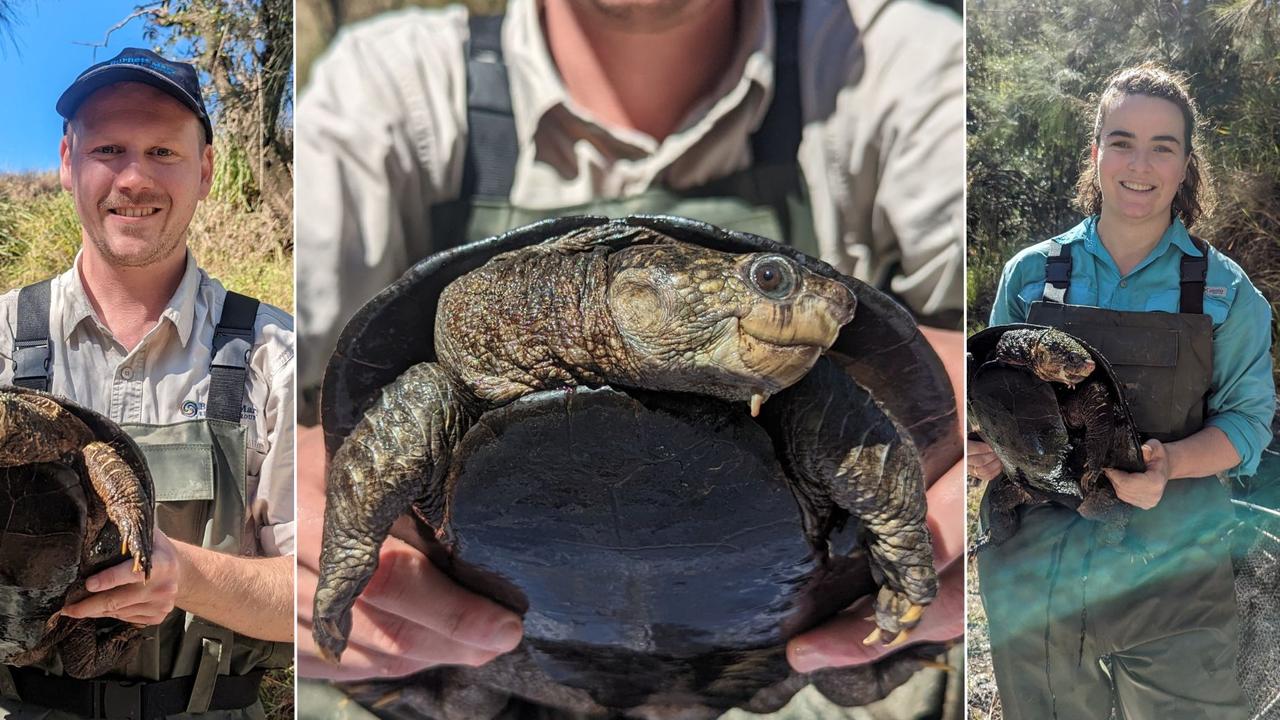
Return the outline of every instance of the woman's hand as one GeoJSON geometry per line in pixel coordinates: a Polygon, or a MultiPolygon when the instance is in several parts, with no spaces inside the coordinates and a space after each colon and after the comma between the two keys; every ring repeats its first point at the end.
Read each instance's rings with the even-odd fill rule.
{"type": "Polygon", "coordinates": [[[968,458],[968,474],[985,482],[989,481],[1003,472],[1003,467],[1001,462],[990,445],[981,440],[966,440],[966,450],[968,458]]]}

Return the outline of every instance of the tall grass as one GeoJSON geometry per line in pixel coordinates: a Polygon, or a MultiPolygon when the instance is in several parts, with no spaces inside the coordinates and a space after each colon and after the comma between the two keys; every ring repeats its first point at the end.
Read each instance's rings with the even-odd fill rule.
{"type": "MultiPolygon", "coordinates": [[[[202,267],[229,288],[288,310],[293,310],[292,229],[287,221],[248,209],[245,186],[224,180],[221,185],[222,198],[212,196],[201,204],[189,228],[188,245],[202,267]]],[[[61,189],[56,173],[0,175],[0,291],[20,286],[66,271],[81,245],[80,224],[70,195],[61,189]]]]}

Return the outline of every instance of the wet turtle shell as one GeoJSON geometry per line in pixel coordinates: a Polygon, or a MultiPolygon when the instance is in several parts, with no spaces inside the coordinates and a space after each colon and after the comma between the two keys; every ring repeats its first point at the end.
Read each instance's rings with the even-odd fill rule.
{"type": "Polygon", "coordinates": [[[1091,345],[1061,330],[1054,330],[1085,349],[1095,366],[1088,378],[1074,386],[1039,379],[1027,366],[1003,361],[997,349],[1001,340],[1010,331],[1044,332],[1051,329],[1033,324],[1010,324],[990,327],[968,338],[968,404],[970,421],[981,438],[990,444],[1006,469],[1004,475],[992,481],[984,498],[982,512],[989,533],[979,543],[1001,542],[1017,531],[1017,507],[1040,502],[1055,502],[1108,525],[1103,540],[1112,545],[1121,539],[1131,508],[1117,499],[1105,475],[1090,484],[1086,468],[1112,467],[1132,472],[1145,470],[1138,433],[1120,383],[1108,361],[1091,345]],[[1105,405],[1099,417],[1072,421],[1088,396],[1091,405],[1105,405]],[[1106,432],[1103,441],[1091,443],[1087,436],[1089,426],[1106,432]]]}
{"type": "MultiPolygon", "coordinates": [[[[645,704],[776,707],[810,679],[837,701],[865,702],[885,694],[915,663],[899,659],[849,671],[828,683],[826,672],[796,681],[782,654],[785,639],[817,623],[876,587],[854,526],[809,528],[775,450],[776,434],[718,399],[602,388],[539,392],[488,412],[464,436],[449,472],[455,478],[452,550],[432,556],[455,580],[525,614],[525,643],[515,652],[477,670],[434,670],[412,682],[439,684],[446,675],[466,685],[484,685],[562,707],[624,709],[645,704]]],[[[886,390],[874,398],[910,434],[930,483],[961,457],[954,400],[944,369],[907,312],[881,293],[785,246],[760,238],[678,218],[642,216],[623,221],[719,251],[780,253],[823,276],[844,282],[858,298],[856,316],[841,332],[829,356],[863,387],[886,390]]],[[[365,306],[346,327],[326,373],[321,401],[327,448],[331,456],[385,386],[412,365],[435,358],[432,322],[443,287],[497,255],[614,220],[593,216],[551,220],[429,257],[365,306]]],[[[354,694],[370,703],[404,682],[361,684],[354,694]]]]}
{"type": "MultiPolygon", "coordinates": [[[[123,536],[90,482],[85,458],[72,451],[57,460],[0,467],[0,517],[6,518],[0,526],[0,662],[21,666],[39,663],[81,678],[101,675],[128,659],[136,649],[140,630],[132,624],[109,618],[75,619],[52,615],[63,607],[86,597],[85,578],[125,560],[123,536]]],[[[149,573],[155,487],[138,446],[118,425],[100,414],[53,395],[16,387],[0,387],[0,393],[21,398],[42,398],[55,402],[90,429],[93,439],[107,444],[128,467],[120,490],[127,494],[140,493],[146,508],[139,507],[137,515],[142,553],[136,554],[137,569],[149,573]]]]}

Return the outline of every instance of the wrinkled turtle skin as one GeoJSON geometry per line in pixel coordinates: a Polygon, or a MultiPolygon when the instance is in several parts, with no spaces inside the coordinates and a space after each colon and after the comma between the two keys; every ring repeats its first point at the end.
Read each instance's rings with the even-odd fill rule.
{"type": "Polygon", "coordinates": [[[718,711],[730,707],[777,708],[809,681],[839,703],[856,704],[880,698],[919,664],[910,652],[846,673],[795,675],[785,663],[784,642],[863,596],[872,595],[884,641],[910,629],[937,591],[922,491],[961,455],[953,397],[943,369],[907,314],[886,297],[792,250],[757,237],[675,218],[633,217],[622,220],[582,217],[548,221],[425,259],[363,309],[347,326],[326,374],[321,406],[331,463],[314,631],[318,646],[337,656],[344,648],[350,607],[376,567],[377,550],[396,517],[411,512],[435,549],[432,559],[460,583],[524,614],[525,640],[517,650],[479,669],[435,669],[409,679],[351,686],[354,696],[386,715],[424,692],[436,699],[408,715],[479,717],[513,697],[588,714],[718,711]],[[902,392],[875,395],[867,388],[888,388],[893,377],[902,392]]]}
{"type": "Polygon", "coordinates": [[[0,388],[0,517],[6,518],[0,538],[0,663],[22,666],[45,662],[55,654],[66,674],[79,678],[97,677],[129,658],[138,645],[139,627],[108,618],[75,619],[53,613],[87,595],[83,579],[133,556],[135,572],[150,573],[154,514],[154,488],[139,449],[118,426],[101,415],[45,393],[14,387],[0,388]]]}
{"type": "Polygon", "coordinates": [[[1001,543],[1017,531],[1019,506],[1056,501],[1103,525],[1101,541],[1110,546],[1121,542],[1132,508],[1118,499],[1102,468],[1111,467],[1133,472],[1144,471],[1140,443],[1127,405],[1111,367],[1097,351],[1065,331],[1033,325],[1001,325],[980,332],[969,338],[969,417],[981,438],[992,446],[1006,470],[991,482],[982,507],[988,531],[978,544],[1001,543]]]}

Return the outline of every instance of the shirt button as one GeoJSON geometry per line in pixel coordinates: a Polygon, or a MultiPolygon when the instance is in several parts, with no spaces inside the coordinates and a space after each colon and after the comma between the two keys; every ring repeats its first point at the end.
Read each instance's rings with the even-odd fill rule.
{"type": "Polygon", "coordinates": [[[121,377],[125,380],[129,380],[133,377],[133,372],[131,368],[127,367],[122,369],[121,373],[121,377]]]}
{"type": "Polygon", "coordinates": [[[1127,286],[1127,280],[1121,280],[1119,284],[1121,288],[1126,288],[1127,286]]]}

